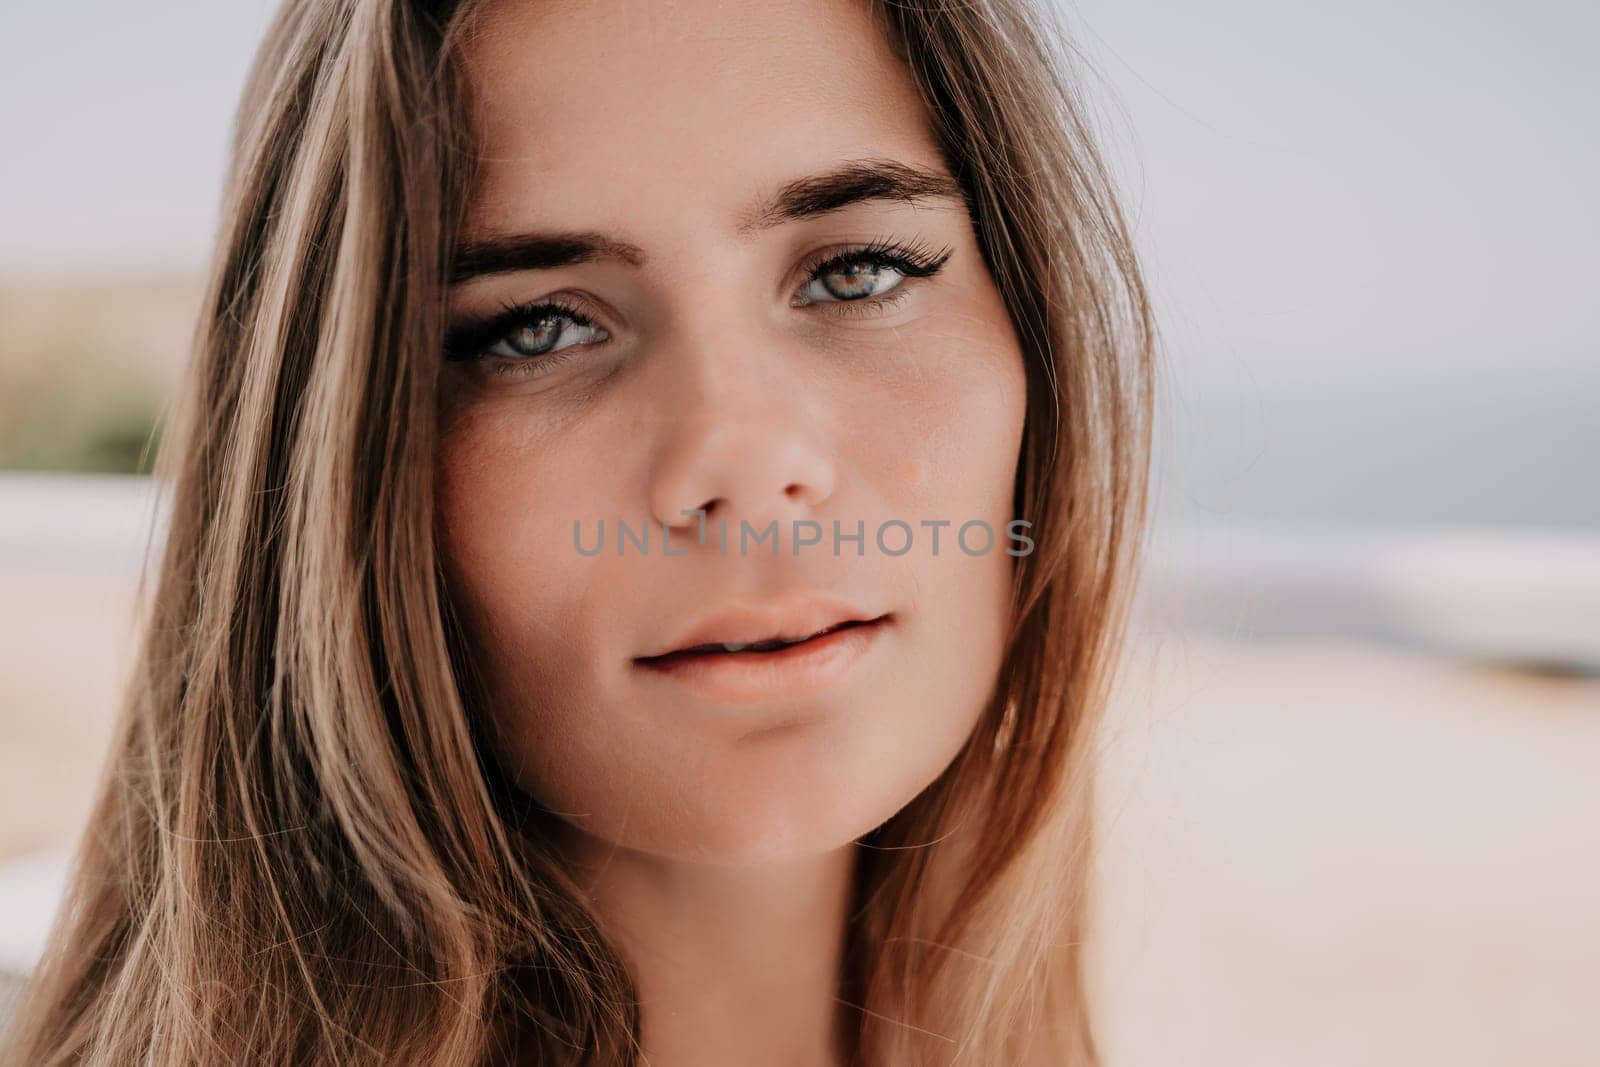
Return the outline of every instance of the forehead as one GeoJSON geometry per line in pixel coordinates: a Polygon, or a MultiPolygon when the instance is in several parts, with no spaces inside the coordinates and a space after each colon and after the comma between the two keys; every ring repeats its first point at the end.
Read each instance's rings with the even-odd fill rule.
{"type": "Polygon", "coordinates": [[[939,159],[922,100],[864,0],[591,0],[551,3],[534,0],[489,0],[462,49],[481,170],[466,225],[469,232],[563,219],[579,224],[650,219],[730,223],[756,192],[845,158],[880,157],[938,167],[939,159]]]}

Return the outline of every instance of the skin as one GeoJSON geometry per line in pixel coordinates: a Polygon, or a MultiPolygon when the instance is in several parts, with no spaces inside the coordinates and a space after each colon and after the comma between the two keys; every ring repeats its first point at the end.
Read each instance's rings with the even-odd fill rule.
{"type": "Polygon", "coordinates": [[[483,711],[495,754],[517,782],[572,827],[571,854],[597,914],[624,953],[641,993],[644,1047],[650,1064],[833,1064],[845,1059],[837,979],[856,839],[896,813],[951,764],[990,698],[1000,664],[1014,559],[1003,551],[1024,420],[1022,352],[960,199],[867,200],[744,235],[737,223],[782,184],[856,159],[890,160],[947,174],[916,89],[862,4],[841,0],[799,4],[762,0],[587,0],[581,4],[491,2],[465,54],[483,165],[468,211],[464,244],[531,231],[595,231],[638,246],[644,265],[607,261],[479,275],[452,287],[451,317],[465,321],[554,295],[581,309],[604,335],[566,324],[582,342],[537,374],[512,359],[446,362],[438,472],[440,535],[448,577],[491,697],[483,711]],[[827,593],[893,618],[850,671],[822,692],[729,705],[636,666],[711,611],[809,591],[827,593]],[[933,277],[877,280],[898,302],[851,316],[845,301],[792,306],[814,254],[847,251],[878,239],[951,252],[933,277]],[[734,524],[804,519],[868,530],[865,548],[719,552],[714,534],[698,544],[692,507],[734,524]],[[575,518],[592,537],[599,517],[674,524],[674,558],[613,549],[584,558],[572,543],[575,518]],[[890,518],[913,526],[913,549],[897,558],[877,551],[871,532],[890,518]],[[989,522],[997,543],[980,556],[956,551],[955,528],[971,518],[989,522]],[[948,519],[937,557],[922,519],[948,519]]]}

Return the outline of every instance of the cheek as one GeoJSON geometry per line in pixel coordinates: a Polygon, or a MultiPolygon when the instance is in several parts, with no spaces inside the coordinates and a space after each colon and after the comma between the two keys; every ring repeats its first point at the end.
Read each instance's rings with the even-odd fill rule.
{"type": "Polygon", "coordinates": [[[615,505],[599,489],[615,481],[615,432],[585,429],[577,411],[509,396],[462,403],[449,415],[441,434],[435,470],[439,539],[451,577],[464,596],[494,604],[517,596],[527,610],[544,605],[546,615],[568,606],[561,592],[577,585],[571,578],[573,521],[583,516],[592,528],[592,515],[606,513],[615,505]]]}
{"type": "Polygon", "coordinates": [[[949,703],[959,732],[967,732],[993,682],[1000,664],[1009,617],[1015,559],[1005,551],[1019,546],[1006,532],[1013,515],[1014,489],[1026,413],[1027,384],[1022,352],[997,296],[929,332],[918,347],[926,371],[907,382],[904,435],[911,444],[902,443],[892,454],[902,457],[906,475],[904,510],[949,524],[939,529],[936,555],[931,535],[918,559],[930,648],[950,658],[945,686],[966,698],[949,703]]]}
{"type": "Polygon", "coordinates": [[[526,492],[538,491],[539,471],[529,471],[521,459],[534,450],[520,436],[514,422],[491,414],[457,414],[441,437],[436,470],[436,499],[440,545],[454,595],[461,606],[482,621],[484,601],[511,576],[524,581],[537,574],[537,567],[531,567],[522,543],[531,534],[526,492]]]}
{"type": "Polygon", "coordinates": [[[580,617],[582,588],[562,560],[559,537],[571,535],[561,509],[549,503],[571,500],[575,482],[584,472],[552,460],[551,437],[536,421],[516,416],[513,410],[486,405],[456,416],[442,435],[436,465],[437,533],[452,599],[473,642],[477,665],[494,685],[507,660],[515,658],[522,669],[538,672],[530,679],[544,685],[560,684],[566,670],[562,627],[540,621],[580,617]]]}
{"type": "Polygon", "coordinates": [[[601,483],[577,455],[557,447],[561,437],[514,405],[483,404],[459,413],[441,439],[436,466],[438,538],[452,601],[462,621],[470,661],[483,686],[479,720],[497,760],[524,789],[562,810],[584,810],[589,795],[625,792],[626,782],[613,779],[603,742],[617,731],[586,731],[580,727],[588,718],[570,709],[596,704],[599,695],[589,635],[605,625],[604,615],[616,607],[596,597],[592,573],[572,566],[569,546],[571,517],[563,506],[601,483]]]}
{"type": "MultiPolygon", "coordinates": [[[[982,305],[938,318],[906,334],[859,424],[870,428],[860,452],[885,458],[876,465],[882,491],[913,525],[922,518],[951,520],[951,536],[963,521],[975,519],[990,523],[1000,535],[1007,521],[1026,408],[1026,381],[1022,356],[1009,320],[998,306],[982,305]]],[[[982,545],[981,531],[973,531],[973,547],[982,545]]]]}
{"type": "Polygon", "coordinates": [[[906,567],[914,595],[903,676],[877,711],[874,740],[863,748],[891,754],[895,773],[885,777],[903,793],[917,790],[942,772],[967,740],[989,701],[1004,653],[1015,561],[1005,550],[1019,548],[1007,535],[1025,419],[1027,385],[1023,354],[997,297],[992,304],[974,305],[905,331],[871,392],[872,403],[855,416],[857,427],[868,427],[858,453],[886,502],[886,512],[912,526],[914,550],[886,564],[906,567]],[[948,523],[935,531],[920,525],[924,520],[948,523]],[[962,525],[974,522],[962,541],[962,525]]]}

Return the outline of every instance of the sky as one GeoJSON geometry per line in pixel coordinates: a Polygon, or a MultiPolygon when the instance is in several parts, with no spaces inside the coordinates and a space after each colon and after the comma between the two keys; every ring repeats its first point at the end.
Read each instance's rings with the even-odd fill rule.
{"type": "MultiPolygon", "coordinates": [[[[1296,4],[1221,0],[1203,5],[1127,0],[1058,0],[1079,49],[1082,88],[1114,163],[1154,293],[1163,336],[1162,494],[1182,513],[1326,522],[1600,525],[1599,214],[1592,191],[1600,188],[1600,5],[1536,0],[1514,6],[1478,0],[1296,4]]],[[[0,66],[0,278],[199,271],[212,238],[232,109],[273,5],[259,0],[127,4],[101,0],[57,0],[9,12],[0,66]]]]}

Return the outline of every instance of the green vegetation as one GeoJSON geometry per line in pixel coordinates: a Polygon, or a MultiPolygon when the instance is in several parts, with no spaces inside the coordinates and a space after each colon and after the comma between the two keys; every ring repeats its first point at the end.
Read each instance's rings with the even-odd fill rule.
{"type": "Polygon", "coordinates": [[[113,473],[141,473],[150,471],[169,399],[175,390],[197,310],[200,286],[193,280],[183,278],[0,284],[0,470],[113,473]]]}
{"type": "Polygon", "coordinates": [[[0,430],[0,469],[113,473],[148,473],[159,439],[159,400],[148,387],[134,387],[121,390],[72,394],[44,391],[42,396],[29,389],[7,398],[5,424],[0,430]]]}

